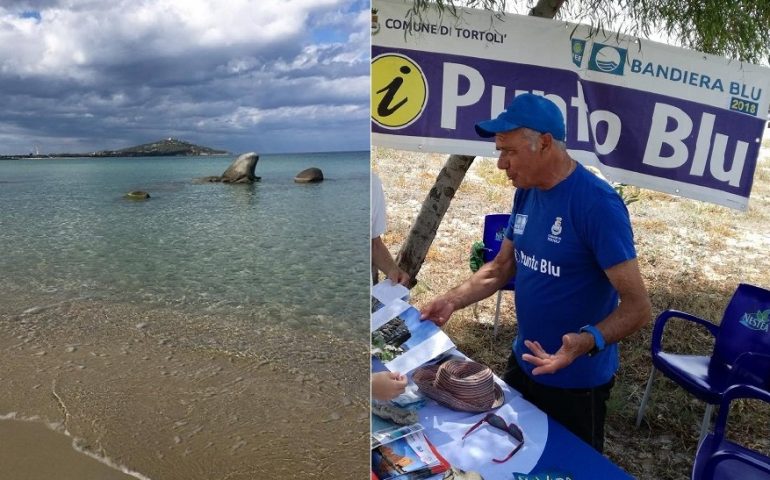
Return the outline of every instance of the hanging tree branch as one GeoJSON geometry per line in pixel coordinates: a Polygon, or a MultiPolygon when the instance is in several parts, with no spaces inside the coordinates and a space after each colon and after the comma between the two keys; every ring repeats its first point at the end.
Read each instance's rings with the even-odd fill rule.
{"type": "MultiPolygon", "coordinates": [[[[742,0],[576,0],[572,2],[561,0],[539,0],[535,3],[528,0],[529,14],[537,17],[568,19],[573,22],[590,24],[591,35],[611,31],[648,38],[653,34],[653,26],[673,39],[677,39],[683,47],[754,63],[770,62],[770,1],[742,0]]],[[[413,285],[446,211],[475,157],[452,154],[447,160],[425,200],[408,236],[397,257],[398,266],[411,275],[413,285]]],[[[438,8],[439,15],[450,14],[459,20],[459,11],[454,0],[414,0],[408,16],[420,22],[423,13],[430,8],[438,8]]],[[[489,10],[501,16],[506,10],[506,0],[469,0],[464,6],[489,10]]]]}

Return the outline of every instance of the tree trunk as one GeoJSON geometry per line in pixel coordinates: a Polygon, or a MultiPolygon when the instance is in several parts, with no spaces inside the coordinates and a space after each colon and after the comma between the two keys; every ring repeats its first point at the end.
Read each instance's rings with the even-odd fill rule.
{"type": "MultiPolygon", "coordinates": [[[[414,222],[406,241],[399,251],[396,260],[400,268],[409,273],[411,279],[409,287],[413,287],[417,281],[417,276],[435,236],[437,231],[455,193],[459,188],[466,173],[475,158],[474,156],[451,155],[446,162],[424,202],[420,212],[414,222]]],[[[565,0],[540,0],[530,11],[530,15],[545,18],[553,18],[563,4],[565,0]]]]}
{"type": "Polygon", "coordinates": [[[412,226],[406,241],[399,251],[396,260],[400,268],[407,272],[411,276],[410,288],[416,284],[417,276],[442,220],[444,215],[449,207],[450,203],[475,157],[471,156],[451,155],[438,175],[436,181],[423,202],[421,210],[412,226]]]}
{"type": "Polygon", "coordinates": [[[564,2],[564,0],[539,0],[535,6],[531,9],[529,15],[544,18],[553,18],[559,10],[564,2]]]}

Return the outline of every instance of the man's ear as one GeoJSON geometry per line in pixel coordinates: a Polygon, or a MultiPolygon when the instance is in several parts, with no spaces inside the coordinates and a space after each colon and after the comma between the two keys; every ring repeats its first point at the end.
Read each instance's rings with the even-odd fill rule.
{"type": "Polygon", "coordinates": [[[553,136],[549,133],[544,133],[539,136],[540,142],[540,148],[541,152],[545,152],[547,150],[552,146],[553,142],[553,136]]]}

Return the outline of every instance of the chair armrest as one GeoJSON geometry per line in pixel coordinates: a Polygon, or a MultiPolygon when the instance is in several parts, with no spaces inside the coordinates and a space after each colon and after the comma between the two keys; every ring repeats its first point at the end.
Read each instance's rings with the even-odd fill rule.
{"type": "Polygon", "coordinates": [[[731,386],[724,392],[720,406],[720,410],[727,410],[731,401],[741,398],[762,400],[770,405],[770,391],[763,388],[751,385],[741,384],[731,386]]]}
{"type": "Polygon", "coordinates": [[[727,385],[748,384],[764,387],[770,387],[770,354],[755,352],[744,352],[737,357],[731,368],[727,385]],[[765,372],[765,376],[758,376],[753,372],[765,372]]]}
{"type": "MultiPolygon", "coordinates": [[[[754,399],[763,401],[770,404],[770,391],[752,385],[744,384],[738,384],[730,387],[725,391],[722,397],[717,418],[714,425],[714,437],[715,441],[721,442],[724,436],[724,431],[728,416],[731,402],[737,399],[754,399]]],[[[766,355],[760,354],[761,356],[770,358],[766,355]]]]}
{"type": "Polygon", "coordinates": [[[652,334],[651,349],[652,356],[656,354],[661,350],[662,337],[665,324],[672,318],[679,318],[690,321],[704,326],[715,338],[719,330],[719,326],[697,316],[676,310],[669,309],[659,314],[655,321],[652,334]]]}
{"type": "Polygon", "coordinates": [[[764,462],[748,455],[743,452],[735,450],[719,450],[708,457],[702,475],[703,478],[713,478],[714,472],[718,464],[723,461],[731,459],[740,461],[766,473],[770,473],[770,463],[764,462]]]}

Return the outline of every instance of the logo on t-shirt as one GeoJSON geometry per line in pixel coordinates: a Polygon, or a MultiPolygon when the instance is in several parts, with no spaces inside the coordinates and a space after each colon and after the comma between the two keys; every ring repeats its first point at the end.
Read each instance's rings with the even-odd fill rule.
{"type": "Polygon", "coordinates": [[[556,217],[554,223],[551,227],[550,233],[548,236],[548,240],[554,243],[560,243],[561,239],[562,238],[558,236],[562,233],[562,217],[556,217]]]}
{"type": "Polygon", "coordinates": [[[521,214],[516,214],[513,234],[523,234],[527,221],[528,216],[521,214]]]}
{"type": "Polygon", "coordinates": [[[535,272],[539,272],[543,274],[547,274],[557,278],[560,277],[560,266],[554,264],[549,260],[537,258],[534,254],[528,255],[522,250],[517,249],[514,251],[515,255],[515,259],[517,263],[529,268],[535,272]]]}

